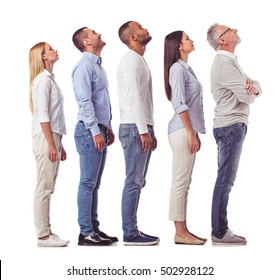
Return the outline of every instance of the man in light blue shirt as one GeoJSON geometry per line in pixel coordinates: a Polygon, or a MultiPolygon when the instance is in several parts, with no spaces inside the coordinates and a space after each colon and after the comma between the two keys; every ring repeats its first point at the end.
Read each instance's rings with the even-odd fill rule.
{"type": "Polygon", "coordinates": [[[80,228],[80,232],[78,245],[90,246],[101,245],[109,245],[118,241],[118,237],[112,237],[99,230],[98,211],[98,191],[106,160],[107,150],[107,146],[113,143],[115,137],[111,127],[111,110],[107,77],[105,71],[101,65],[101,59],[100,55],[103,48],[106,44],[101,38],[102,35],[84,26],[75,32],[72,39],[74,44],[83,54],[83,56],[74,68],[72,72],[72,82],[75,95],[78,106],[78,122],[75,129],[75,139],[77,151],[80,157],[80,180],[78,192],[78,221],[80,228]]]}

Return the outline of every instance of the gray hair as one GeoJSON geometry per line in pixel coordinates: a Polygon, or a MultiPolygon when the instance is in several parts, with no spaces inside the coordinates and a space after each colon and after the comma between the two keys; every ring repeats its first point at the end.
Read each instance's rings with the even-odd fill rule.
{"type": "Polygon", "coordinates": [[[207,34],[207,40],[210,45],[214,50],[218,50],[219,46],[219,40],[220,32],[216,30],[218,29],[216,27],[220,24],[216,23],[214,24],[208,29],[207,34]]]}

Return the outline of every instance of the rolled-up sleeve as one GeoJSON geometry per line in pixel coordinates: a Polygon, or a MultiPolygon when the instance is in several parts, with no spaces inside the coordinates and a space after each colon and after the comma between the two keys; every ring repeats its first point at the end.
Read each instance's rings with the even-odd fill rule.
{"type": "Polygon", "coordinates": [[[171,89],[172,94],[172,98],[171,100],[175,113],[179,114],[189,109],[185,101],[185,82],[186,78],[185,76],[186,74],[184,69],[179,65],[179,67],[175,64],[170,70],[169,81],[171,89]]]}

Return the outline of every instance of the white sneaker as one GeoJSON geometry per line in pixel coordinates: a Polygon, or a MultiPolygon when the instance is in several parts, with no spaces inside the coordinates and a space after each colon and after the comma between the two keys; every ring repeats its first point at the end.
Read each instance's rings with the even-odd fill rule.
{"type": "Polygon", "coordinates": [[[37,244],[38,247],[61,247],[68,246],[66,245],[70,242],[67,240],[61,240],[59,236],[55,234],[51,234],[48,239],[44,240],[42,239],[38,239],[37,244]]]}

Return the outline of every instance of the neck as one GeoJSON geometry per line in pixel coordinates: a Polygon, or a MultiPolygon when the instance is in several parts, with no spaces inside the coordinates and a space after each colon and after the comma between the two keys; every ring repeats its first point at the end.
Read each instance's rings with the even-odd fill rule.
{"type": "Polygon", "coordinates": [[[184,54],[186,55],[180,55],[180,59],[187,63],[188,63],[188,54],[184,54]]]}
{"type": "Polygon", "coordinates": [[[128,46],[129,48],[130,49],[136,52],[140,55],[143,56],[145,52],[146,48],[146,45],[142,45],[138,44],[136,45],[132,45],[128,46]]]}
{"type": "Polygon", "coordinates": [[[227,51],[234,54],[235,48],[235,46],[222,46],[217,50],[222,50],[227,51]]]}
{"type": "Polygon", "coordinates": [[[97,56],[98,57],[102,56],[101,55],[101,53],[102,49],[87,48],[86,47],[85,51],[93,54],[97,56]]]}
{"type": "Polygon", "coordinates": [[[96,52],[91,52],[98,57],[102,56],[101,55],[101,51],[94,51],[96,52]]]}
{"type": "Polygon", "coordinates": [[[53,71],[53,62],[52,64],[46,63],[45,65],[45,69],[52,74],[54,73],[52,73],[53,71]]]}

